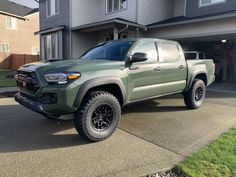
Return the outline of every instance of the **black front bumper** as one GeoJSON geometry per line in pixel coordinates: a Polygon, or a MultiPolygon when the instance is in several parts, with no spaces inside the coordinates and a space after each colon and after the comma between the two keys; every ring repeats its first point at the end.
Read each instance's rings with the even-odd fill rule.
{"type": "Polygon", "coordinates": [[[42,115],[49,118],[55,118],[55,119],[59,117],[60,116],[51,115],[42,111],[42,107],[41,104],[32,99],[28,97],[23,96],[20,92],[19,92],[15,94],[15,101],[29,109],[42,115]]]}

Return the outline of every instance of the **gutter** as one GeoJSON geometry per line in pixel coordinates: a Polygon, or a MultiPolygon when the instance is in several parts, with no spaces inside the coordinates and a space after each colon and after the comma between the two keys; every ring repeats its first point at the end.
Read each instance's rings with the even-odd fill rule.
{"type": "Polygon", "coordinates": [[[228,18],[236,17],[236,13],[232,13],[234,14],[217,15],[219,16],[208,17],[195,19],[182,21],[170,23],[165,24],[149,25],[148,24],[148,29],[151,29],[161,27],[167,27],[176,25],[189,24],[187,23],[203,22],[213,20],[217,20],[221,19],[228,18]]]}
{"type": "Polygon", "coordinates": [[[2,11],[0,11],[0,14],[6,15],[18,18],[24,20],[25,20],[27,19],[21,16],[16,15],[2,11]]]}

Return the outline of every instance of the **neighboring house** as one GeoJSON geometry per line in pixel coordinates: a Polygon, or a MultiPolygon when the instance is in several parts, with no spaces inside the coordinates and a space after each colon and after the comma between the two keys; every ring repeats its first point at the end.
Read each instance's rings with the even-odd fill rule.
{"type": "Polygon", "coordinates": [[[236,10],[236,0],[72,0],[68,1],[62,0],[40,0],[40,30],[37,34],[41,34],[41,53],[43,59],[62,59],[77,58],[90,47],[99,42],[113,39],[139,37],[153,37],[158,38],[173,39],[182,43],[186,49],[196,50],[200,49],[215,58],[220,57],[225,66],[224,72],[225,79],[230,80],[236,80],[236,52],[233,50],[236,45],[236,10]],[[228,64],[231,68],[227,68],[228,64]]]}
{"type": "Polygon", "coordinates": [[[38,55],[40,47],[39,46],[39,37],[34,35],[34,32],[39,30],[39,14],[38,9],[32,9],[12,2],[7,0],[0,0],[0,69],[1,67],[1,63],[12,54],[21,54],[38,55]]]}

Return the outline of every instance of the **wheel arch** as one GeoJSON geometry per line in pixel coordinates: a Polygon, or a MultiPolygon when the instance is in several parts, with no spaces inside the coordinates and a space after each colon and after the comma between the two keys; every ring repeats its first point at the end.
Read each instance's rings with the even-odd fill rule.
{"type": "Polygon", "coordinates": [[[86,95],[87,94],[92,91],[106,91],[114,95],[118,100],[121,106],[123,106],[126,102],[126,92],[125,87],[121,79],[116,77],[99,77],[101,78],[97,78],[86,81],[80,88],[75,98],[73,106],[78,108],[81,104],[86,95]]]}
{"type": "Polygon", "coordinates": [[[208,83],[208,76],[206,72],[198,72],[194,74],[193,74],[190,80],[186,90],[189,90],[191,87],[195,79],[200,79],[204,82],[207,87],[208,83]]]}

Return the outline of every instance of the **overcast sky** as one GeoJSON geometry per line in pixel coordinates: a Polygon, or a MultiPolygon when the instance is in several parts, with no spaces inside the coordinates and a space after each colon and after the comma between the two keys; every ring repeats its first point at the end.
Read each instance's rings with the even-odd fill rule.
{"type": "Polygon", "coordinates": [[[33,0],[9,0],[16,3],[21,4],[25,6],[33,8],[37,8],[38,7],[38,3],[37,3],[33,0]]]}

